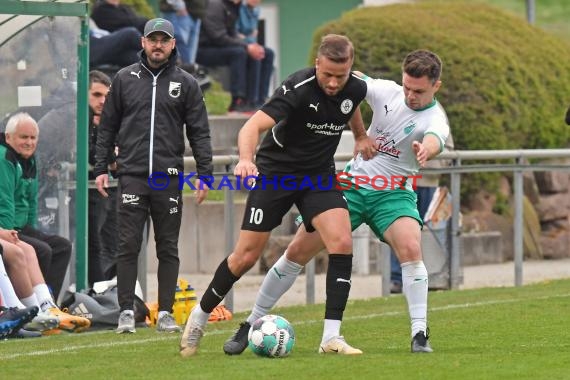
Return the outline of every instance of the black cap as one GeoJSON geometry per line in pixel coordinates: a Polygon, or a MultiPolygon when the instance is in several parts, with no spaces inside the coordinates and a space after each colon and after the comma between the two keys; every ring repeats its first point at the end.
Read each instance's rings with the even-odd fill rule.
{"type": "Polygon", "coordinates": [[[144,32],[144,36],[147,37],[152,33],[157,32],[161,32],[167,35],[171,38],[174,38],[174,30],[173,26],[171,22],[162,18],[156,18],[148,21],[145,25],[144,32]]]}

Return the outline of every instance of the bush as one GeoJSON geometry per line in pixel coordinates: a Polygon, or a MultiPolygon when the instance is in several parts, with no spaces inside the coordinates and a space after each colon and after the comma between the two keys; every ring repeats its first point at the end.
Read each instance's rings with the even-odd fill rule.
{"type": "MultiPolygon", "coordinates": [[[[344,14],[342,18],[327,24],[315,32],[313,45],[315,53],[322,35],[329,33],[345,34],[353,41],[356,51],[355,68],[373,77],[381,77],[401,83],[401,62],[408,52],[421,48],[429,49],[441,56],[443,63],[442,87],[437,96],[446,109],[454,137],[456,149],[511,149],[558,148],[570,146],[570,130],[563,121],[570,94],[570,46],[566,41],[551,35],[500,9],[483,4],[422,2],[423,3],[361,8],[344,14]]],[[[367,122],[371,120],[370,109],[364,109],[364,117],[367,122]]]]}

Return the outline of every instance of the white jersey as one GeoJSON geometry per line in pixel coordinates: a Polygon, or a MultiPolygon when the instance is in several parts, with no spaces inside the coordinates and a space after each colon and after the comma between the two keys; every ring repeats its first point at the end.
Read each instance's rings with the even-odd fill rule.
{"type": "MultiPolygon", "coordinates": [[[[403,177],[417,176],[420,168],[412,145],[413,141],[421,142],[425,134],[432,134],[438,137],[441,143],[441,151],[450,132],[448,121],[445,112],[439,103],[435,100],[428,106],[420,110],[413,110],[406,105],[403,87],[394,82],[389,80],[367,78],[367,101],[374,113],[371,124],[368,130],[368,135],[374,138],[378,145],[378,152],[373,159],[367,161],[363,160],[360,154],[348,163],[346,170],[353,178],[351,182],[355,183],[355,176],[362,176],[372,179],[376,177],[372,184],[359,181],[360,186],[371,189],[389,190],[393,188],[392,183],[403,177]],[[386,181],[387,186],[383,187],[382,181],[386,181]]],[[[412,191],[413,182],[409,179],[406,183],[406,189],[412,191]]]]}

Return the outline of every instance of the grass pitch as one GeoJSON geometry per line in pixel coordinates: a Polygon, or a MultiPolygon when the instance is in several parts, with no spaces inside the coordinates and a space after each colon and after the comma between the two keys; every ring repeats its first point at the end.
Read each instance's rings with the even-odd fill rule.
{"type": "Polygon", "coordinates": [[[429,321],[433,354],[411,354],[409,323],[404,296],[350,301],[346,311],[342,331],[348,342],[364,351],[363,356],[353,357],[319,355],[317,351],[322,331],[323,305],[277,308],[274,312],[287,318],[295,328],[297,341],[291,355],[282,359],[259,358],[247,349],[241,356],[226,356],[222,351],[222,344],[245,317],[244,313],[235,314],[233,321],[210,324],[197,356],[184,360],[178,356],[179,335],[157,334],[154,329],[138,329],[135,335],[118,335],[111,331],[103,331],[63,335],[24,340],[11,340],[0,342],[0,377],[4,379],[161,379],[367,379],[570,379],[570,343],[567,325],[570,308],[570,279],[516,288],[492,288],[464,291],[431,292],[429,296],[429,321]]]}

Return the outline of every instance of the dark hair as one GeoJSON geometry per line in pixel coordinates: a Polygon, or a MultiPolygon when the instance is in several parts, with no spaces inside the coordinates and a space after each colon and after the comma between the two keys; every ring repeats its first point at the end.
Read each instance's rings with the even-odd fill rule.
{"type": "Polygon", "coordinates": [[[440,58],[433,52],[426,50],[417,50],[408,54],[405,58],[402,64],[402,71],[414,78],[419,78],[426,76],[434,83],[440,79],[442,70],[442,63],[440,58]]]}
{"type": "Polygon", "coordinates": [[[100,83],[108,87],[111,85],[111,80],[108,75],[100,71],[96,70],[91,70],[89,73],[89,88],[91,88],[92,84],[95,83],[100,83]]]}
{"type": "Polygon", "coordinates": [[[323,56],[336,63],[345,63],[354,59],[354,48],[352,42],[345,36],[334,34],[329,34],[322,37],[318,52],[318,56],[323,56]]]}

